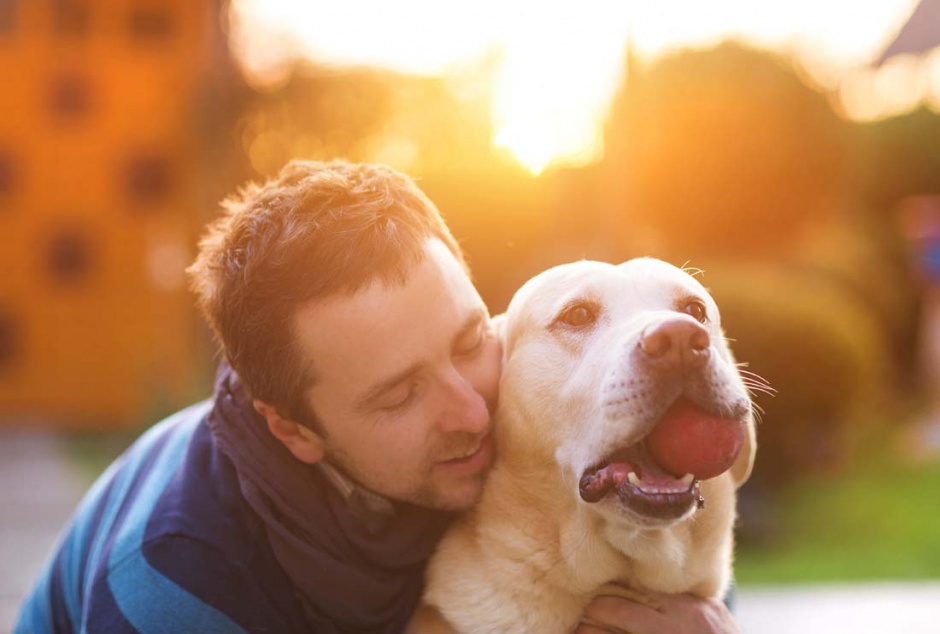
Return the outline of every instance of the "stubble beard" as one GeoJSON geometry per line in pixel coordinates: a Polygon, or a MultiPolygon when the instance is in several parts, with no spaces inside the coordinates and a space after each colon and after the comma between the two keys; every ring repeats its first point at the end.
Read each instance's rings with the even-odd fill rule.
{"type": "Polygon", "coordinates": [[[481,497],[483,485],[492,465],[488,466],[480,472],[463,477],[456,483],[438,483],[434,477],[434,470],[438,462],[459,457],[470,451],[479,449],[485,434],[475,434],[460,432],[454,432],[441,447],[434,452],[433,458],[429,457],[414,476],[415,482],[398,493],[393,493],[371,483],[369,478],[359,469],[355,467],[345,451],[332,449],[327,445],[325,452],[326,460],[358,485],[391,500],[431,509],[454,512],[467,510],[475,505],[481,497]]]}

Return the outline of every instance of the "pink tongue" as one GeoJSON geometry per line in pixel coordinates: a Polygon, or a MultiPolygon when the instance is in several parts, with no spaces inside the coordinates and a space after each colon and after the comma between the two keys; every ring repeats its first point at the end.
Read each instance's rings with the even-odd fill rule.
{"type": "Polygon", "coordinates": [[[684,400],[679,400],[671,407],[646,439],[646,446],[658,464],[677,477],[690,473],[697,479],[706,480],[722,474],[732,466],[744,444],[744,427],[739,421],[723,418],[707,413],[684,400]]]}

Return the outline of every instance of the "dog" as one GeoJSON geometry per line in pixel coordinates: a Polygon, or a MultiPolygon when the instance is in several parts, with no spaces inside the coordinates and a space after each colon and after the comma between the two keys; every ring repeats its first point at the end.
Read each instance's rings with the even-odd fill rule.
{"type": "Polygon", "coordinates": [[[586,606],[598,595],[613,591],[644,602],[644,591],[691,594],[720,599],[730,584],[736,489],[748,479],[757,449],[751,396],[722,331],[717,304],[690,273],[654,258],[639,258],[616,265],[586,260],[554,267],[532,278],[514,295],[505,314],[495,319],[503,345],[503,369],[495,425],[498,455],[479,504],[450,527],[427,568],[425,593],[409,632],[566,634],[576,628],[586,606]]]}

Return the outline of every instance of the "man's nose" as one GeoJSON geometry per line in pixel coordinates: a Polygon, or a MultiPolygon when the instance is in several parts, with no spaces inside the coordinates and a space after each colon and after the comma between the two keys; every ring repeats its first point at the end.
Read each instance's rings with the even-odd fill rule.
{"type": "Polygon", "coordinates": [[[489,413],[485,399],[476,391],[470,380],[459,373],[454,369],[446,382],[445,396],[446,400],[439,423],[440,431],[449,432],[462,432],[479,433],[485,431],[489,424],[489,413]]]}

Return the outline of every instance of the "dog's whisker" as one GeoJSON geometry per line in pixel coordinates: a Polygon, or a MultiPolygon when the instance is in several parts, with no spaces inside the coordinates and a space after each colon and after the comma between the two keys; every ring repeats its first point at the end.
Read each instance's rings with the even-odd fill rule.
{"type": "Polygon", "coordinates": [[[770,396],[776,396],[777,390],[771,387],[763,385],[757,385],[751,384],[744,382],[745,387],[750,392],[762,393],[766,394],[770,396]]]}
{"type": "Polygon", "coordinates": [[[752,403],[752,413],[756,424],[762,423],[765,414],[765,410],[761,406],[756,403],[752,403]]]}
{"type": "Polygon", "coordinates": [[[749,391],[763,393],[773,396],[777,394],[777,390],[771,386],[769,382],[763,377],[753,372],[739,368],[739,373],[743,383],[749,391]]]}
{"type": "Polygon", "coordinates": [[[760,375],[750,370],[746,369],[750,365],[746,364],[738,364],[741,373],[746,374],[752,376],[761,380],[766,380],[760,375]]]}
{"type": "Polygon", "coordinates": [[[771,387],[763,385],[757,385],[749,384],[745,383],[745,387],[752,392],[762,393],[766,394],[770,396],[776,396],[777,390],[771,387]]]}

